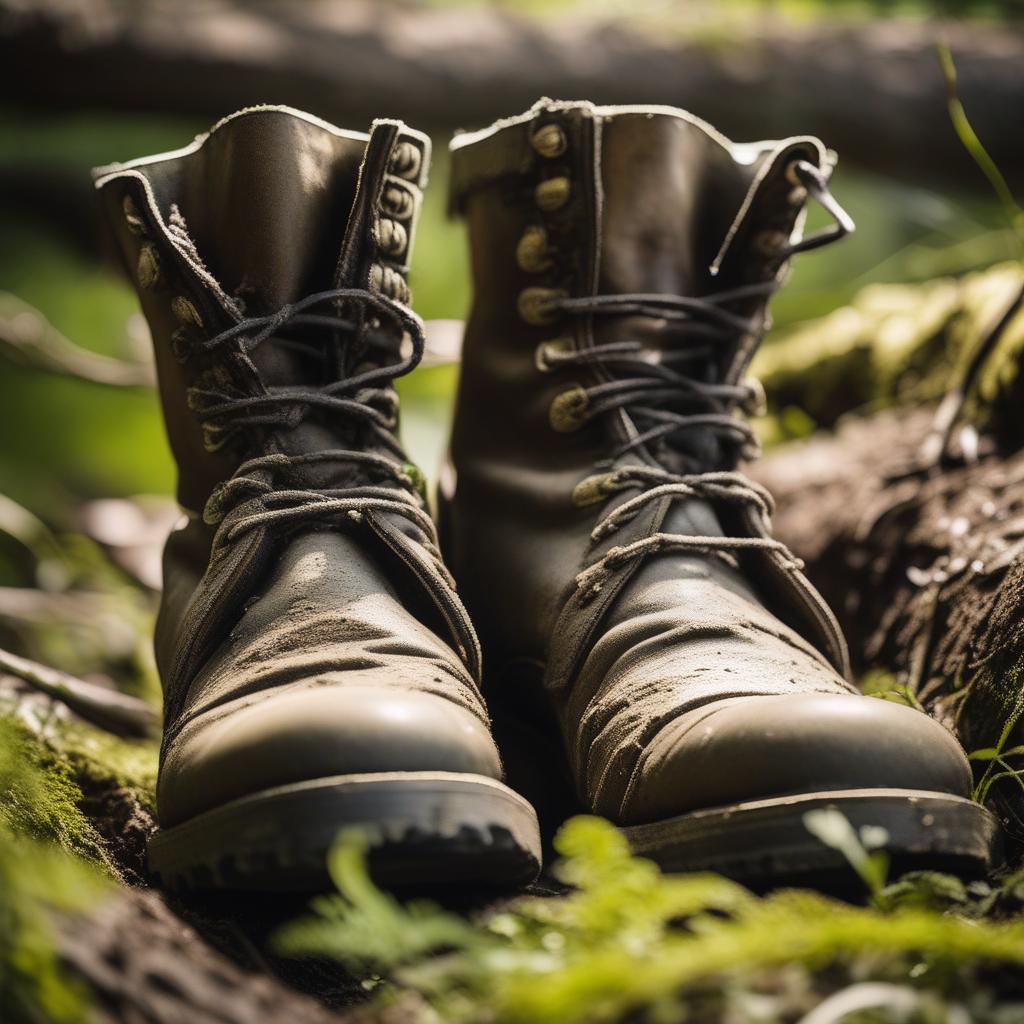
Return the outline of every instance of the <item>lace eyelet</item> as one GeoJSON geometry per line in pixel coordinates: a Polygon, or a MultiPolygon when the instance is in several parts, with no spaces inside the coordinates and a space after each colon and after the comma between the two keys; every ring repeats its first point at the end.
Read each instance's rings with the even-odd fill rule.
{"type": "Polygon", "coordinates": [[[394,150],[389,161],[389,169],[393,174],[411,181],[416,179],[419,173],[422,162],[422,153],[416,145],[408,141],[400,141],[394,150]]]}
{"type": "Polygon", "coordinates": [[[171,301],[171,310],[174,316],[182,326],[191,326],[199,328],[203,328],[203,320],[195,306],[186,296],[176,296],[171,301]]]}
{"type": "Polygon", "coordinates": [[[554,262],[549,256],[547,231],[542,225],[531,225],[526,228],[516,247],[516,259],[518,267],[525,272],[537,274],[550,269],[554,262]]]}
{"type": "Polygon", "coordinates": [[[544,326],[554,323],[560,316],[559,310],[553,305],[553,301],[567,296],[567,292],[563,289],[557,289],[541,287],[527,287],[520,292],[517,302],[517,310],[521,319],[532,326],[544,326]]]}
{"type": "Polygon", "coordinates": [[[180,327],[171,334],[171,351],[174,358],[177,362],[182,364],[186,362],[191,355],[193,346],[191,334],[188,328],[180,327]]]}
{"type": "Polygon", "coordinates": [[[145,223],[138,211],[137,207],[133,199],[130,195],[125,195],[122,202],[122,209],[129,231],[133,234],[139,236],[146,236],[146,228],[145,223]]]}
{"type": "Polygon", "coordinates": [[[560,337],[542,342],[535,348],[534,359],[535,366],[538,371],[544,373],[553,372],[556,368],[549,360],[552,355],[571,351],[573,344],[571,337],[560,337]]]}
{"type": "Polygon", "coordinates": [[[539,208],[546,213],[551,213],[559,210],[567,204],[571,194],[571,184],[568,177],[560,176],[541,181],[535,188],[535,200],[539,208]]]}
{"type": "Polygon", "coordinates": [[[382,218],[379,222],[380,247],[388,254],[396,257],[404,254],[408,240],[408,234],[404,226],[394,219],[382,218]]]}
{"type": "Polygon", "coordinates": [[[409,219],[414,212],[415,200],[411,192],[406,189],[391,185],[384,190],[380,203],[383,212],[393,217],[403,220],[409,219]]]}
{"type": "Polygon", "coordinates": [[[136,269],[136,276],[139,286],[145,289],[150,289],[157,283],[160,277],[160,262],[157,248],[152,242],[146,242],[140,247],[136,269]]]}
{"type": "Polygon", "coordinates": [[[562,155],[567,149],[567,139],[564,131],[558,124],[550,123],[539,128],[531,138],[531,145],[538,154],[547,159],[552,159],[562,155]]]}
{"type": "Polygon", "coordinates": [[[589,405],[589,399],[585,390],[581,385],[575,385],[555,397],[549,408],[549,423],[554,430],[559,433],[571,433],[580,429],[586,423],[586,415],[589,405]]]}
{"type": "Polygon", "coordinates": [[[216,453],[224,447],[227,439],[227,431],[222,427],[215,424],[207,423],[202,425],[203,446],[206,451],[212,453],[216,453]]]}
{"type": "Polygon", "coordinates": [[[197,387],[190,387],[185,391],[186,407],[193,412],[201,412],[204,407],[205,401],[201,389],[197,387]]]}
{"type": "Polygon", "coordinates": [[[578,508],[583,508],[603,503],[614,491],[621,489],[616,471],[603,474],[599,474],[588,477],[575,486],[572,492],[571,499],[573,505],[578,508]]]}

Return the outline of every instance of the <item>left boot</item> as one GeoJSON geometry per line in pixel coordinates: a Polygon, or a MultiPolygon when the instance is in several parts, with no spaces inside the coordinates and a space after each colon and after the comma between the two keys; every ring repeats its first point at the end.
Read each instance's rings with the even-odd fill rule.
{"type": "Polygon", "coordinates": [[[155,649],[164,692],[164,734],[156,798],[160,829],[149,842],[149,868],[169,887],[315,890],[327,882],[327,851],[340,831],[357,828],[367,839],[370,867],[378,881],[408,889],[448,885],[514,888],[531,880],[539,868],[540,845],[533,808],[501,782],[502,769],[477,684],[480,647],[440,555],[419,474],[400,446],[396,378],[415,369],[425,342],[405,278],[429,160],[429,138],[397,121],[375,121],[367,133],[344,130],[287,107],[254,107],[227,117],[189,147],[100,170],[96,185],[113,244],[134,281],[152,334],[161,402],[175,463],[184,522],[167,540],[155,649]]]}
{"type": "MultiPolygon", "coordinates": [[[[807,811],[835,806],[856,826],[884,826],[889,852],[901,862],[978,869],[987,864],[995,819],[970,800],[972,772],[955,739],[933,719],[907,707],[861,696],[850,683],[846,648],[835,618],[802,574],[797,559],[770,535],[771,497],[736,471],[757,446],[743,413],[756,405],[757,389],[744,375],[767,321],[766,305],[794,253],[837,238],[853,227],[827,189],[831,157],[813,137],[738,146],[683,110],[541,102],[532,111],[453,142],[453,204],[468,220],[475,293],[466,335],[449,470],[442,481],[442,544],[484,646],[489,699],[499,733],[519,735],[504,751],[508,765],[536,763],[541,736],[552,737],[582,805],[623,826],[636,849],[671,869],[714,869],[747,879],[805,876],[839,867],[840,858],[806,831],[807,811]],[[831,212],[837,225],[823,235],[799,240],[809,196],[831,212]]],[[[534,804],[553,787],[541,773],[534,804]]]]}

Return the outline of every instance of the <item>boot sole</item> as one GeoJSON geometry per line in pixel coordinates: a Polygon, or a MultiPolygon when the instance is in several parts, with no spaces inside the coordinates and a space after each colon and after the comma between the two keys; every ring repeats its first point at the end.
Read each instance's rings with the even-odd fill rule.
{"type": "Polygon", "coordinates": [[[465,773],[415,772],[337,776],[272,788],[230,802],[153,835],[148,844],[149,868],[162,884],[172,889],[222,889],[276,891],[322,891],[331,888],[326,866],[328,852],[342,829],[362,828],[369,842],[368,861],[372,877],[383,886],[415,889],[478,886],[502,890],[528,885],[540,870],[541,844],[536,816],[528,802],[497,780],[465,773]]]}
{"type": "Polygon", "coordinates": [[[808,831],[803,816],[812,810],[833,809],[842,813],[856,831],[867,825],[884,828],[889,837],[884,847],[891,859],[892,874],[917,869],[943,870],[978,877],[1000,859],[1000,829],[994,816],[985,808],[965,798],[923,791],[891,789],[866,789],[797,795],[703,810],[658,822],[622,828],[636,854],[652,859],[668,872],[714,871],[755,887],[762,883],[811,884],[834,889],[856,878],[842,853],[826,846],[808,831]]]}

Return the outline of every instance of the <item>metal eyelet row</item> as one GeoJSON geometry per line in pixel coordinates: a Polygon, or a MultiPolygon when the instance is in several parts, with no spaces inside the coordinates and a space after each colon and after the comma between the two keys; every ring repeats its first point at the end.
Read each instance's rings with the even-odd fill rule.
{"type": "MultiPolygon", "coordinates": [[[[527,226],[516,247],[516,261],[521,270],[530,274],[541,274],[553,268],[547,229],[544,225],[535,223],[527,226]]],[[[557,320],[557,315],[550,307],[550,300],[567,294],[564,290],[530,285],[520,293],[517,304],[519,317],[532,326],[545,326],[557,320]]],[[[568,140],[564,130],[558,123],[550,122],[539,127],[531,137],[531,146],[542,160],[552,160],[564,155],[568,148],[568,140]]],[[[537,206],[542,213],[551,213],[561,208],[568,200],[571,189],[569,179],[564,176],[543,179],[535,188],[534,197],[537,206]]]]}
{"type": "MultiPolygon", "coordinates": [[[[136,279],[140,288],[147,290],[155,288],[161,281],[161,262],[158,247],[150,238],[145,220],[141,215],[132,196],[126,194],[122,201],[122,209],[129,232],[141,240],[136,265],[136,279]]],[[[203,328],[203,320],[195,305],[186,296],[178,295],[170,299],[170,311],[178,326],[171,334],[171,350],[173,358],[179,363],[185,363],[193,351],[195,334],[203,328]]]]}
{"type": "MultiPolygon", "coordinates": [[[[161,279],[161,268],[158,247],[149,237],[146,225],[132,197],[126,194],[122,201],[122,208],[129,232],[141,240],[136,269],[136,276],[139,286],[144,289],[153,289],[161,279]]],[[[170,298],[169,306],[171,315],[178,326],[172,332],[170,345],[173,358],[180,364],[187,362],[194,350],[197,337],[204,327],[204,321],[195,304],[185,295],[176,295],[170,298]]],[[[203,447],[209,452],[216,452],[223,447],[227,439],[226,431],[216,423],[204,422],[201,426],[203,447]]],[[[202,411],[202,404],[199,387],[193,385],[186,393],[186,406],[193,411],[202,411]]],[[[200,386],[208,371],[204,371],[197,379],[200,386]]]]}
{"type": "MultiPolygon", "coordinates": [[[[520,318],[531,326],[542,327],[555,324],[560,316],[554,300],[566,297],[568,293],[564,288],[531,285],[522,289],[517,300],[517,311],[520,318]]],[[[550,427],[558,433],[571,433],[585,425],[589,401],[585,390],[579,384],[574,384],[555,396],[549,407],[548,416],[550,427]]],[[[526,227],[516,247],[515,258],[520,269],[529,274],[544,274],[554,267],[547,226],[535,223],[526,227]]],[[[534,188],[534,201],[541,214],[550,215],[564,208],[572,196],[572,183],[568,176],[560,174],[542,179],[534,188]]],[[[562,126],[553,122],[539,126],[530,138],[531,146],[541,160],[548,161],[562,157],[568,151],[568,138],[562,126]]],[[[573,338],[562,336],[540,342],[535,351],[534,360],[538,372],[549,373],[554,367],[552,360],[573,348],[573,338]]]]}
{"type": "Polygon", "coordinates": [[[156,286],[160,279],[161,271],[159,252],[155,244],[150,240],[145,222],[131,196],[126,194],[122,201],[122,209],[128,229],[131,234],[141,239],[135,270],[136,280],[142,289],[148,290],[156,286]]]}
{"type": "MultiPolygon", "coordinates": [[[[386,260],[404,266],[410,244],[411,223],[416,211],[418,183],[423,163],[423,152],[413,141],[401,140],[394,147],[388,162],[388,174],[402,181],[386,181],[379,203],[379,214],[375,227],[375,237],[379,253],[386,260]]],[[[370,266],[369,286],[387,297],[406,305],[411,304],[411,293],[401,268],[379,260],[370,266]]]]}

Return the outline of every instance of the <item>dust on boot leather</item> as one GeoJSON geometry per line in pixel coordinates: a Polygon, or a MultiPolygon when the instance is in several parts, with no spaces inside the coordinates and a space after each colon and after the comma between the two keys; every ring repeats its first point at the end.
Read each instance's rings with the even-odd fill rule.
{"type": "Polygon", "coordinates": [[[165,696],[165,730],[157,797],[161,830],[150,845],[151,866],[170,884],[282,888],[314,887],[324,878],[325,852],[343,826],[362,826],[373,843],[372,866],[385,882],[414,885],[455,880],[514,886],[533,877],[539,857],[535,816],[527,803],[506,787],[478,686],[480,656],[477,638],[440,557],[418,470],[409,464],[397,438],[397,397],[391,381],[415,368],[423,349],[423,325],[411,310],[406,271],[429,160],[429,139],[396,121],[375,121],[368,134],[344,131],[289,108],[261,107],[235,113],[183,150],[97,170],[96,184],[110,233],[135,284],[152,332],[164,415],[179,474],[178,496],[188,519],[167,541],[156,650],[165,696]]]}
{"type": "Polygon", "coordinates": [[[744,876],[775,876],[827,870],[837,856],[808,835],[801,818],[811,808],[836,805],[856,824],[883,825],[896,857],[972,867],[985,863],[994,831],[992,816],[970,803],[971,773],[960,746],[942,726],[911,708],[861,696],[850,683],[846,648],[835,618],[801,573],[799,561],[770,535],[771,496],[736,471],[757,445],[743,414],[756,411],[759,388],[744,375],[767,322],[766,306],[794,253],[832,241],[853,227],[826,187],[833,158],[810,136],[738,146],[683,110],[540,101],[531,111],[452,142],[452,205],[468,221],[474,282],[449,464],[442,479],[442,536],[445,553],[481,638],[488,666],[488,696],[539,736],[550,722],[582,805],[626,827],[636,847],[671,868],[713,868],[744,876]],[[801,225],[809,196],[831,212],[836,225],[801,241],[801,225]]]}

